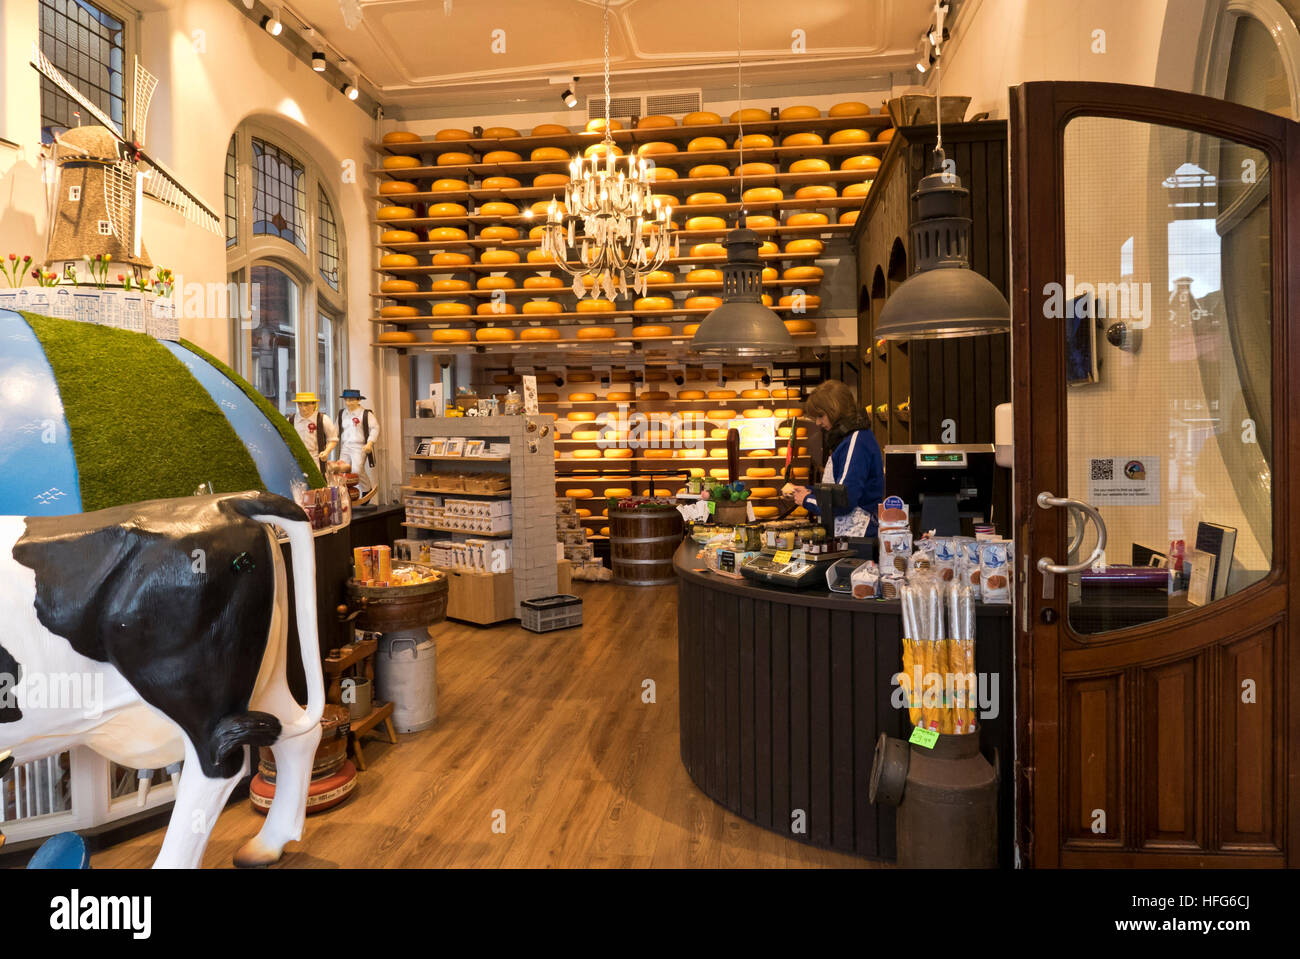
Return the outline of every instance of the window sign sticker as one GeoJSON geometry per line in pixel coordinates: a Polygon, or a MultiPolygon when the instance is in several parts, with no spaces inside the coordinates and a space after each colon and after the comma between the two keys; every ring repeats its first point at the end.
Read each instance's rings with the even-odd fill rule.
{"type": "Polygon", "coordinates": [[[1142,505],[1157,506],[1160,502],[1160,458],[1153,456],[1113,456],[1088,459],[1088,501],[1094,506],[1104,503],[1114,505],[1142,505]]]}

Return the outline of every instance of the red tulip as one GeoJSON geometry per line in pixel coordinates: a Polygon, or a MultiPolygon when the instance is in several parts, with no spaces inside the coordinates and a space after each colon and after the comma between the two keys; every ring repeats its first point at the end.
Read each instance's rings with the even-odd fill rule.
{"type": "Polygon", "coordinates": [[[26,254],[23,258],[24,266],[31,261],[31,256],[26,254]]]}
{"type": "Polygon", "coordinates": [[[15,253],[10,253],[7,258],[11,261],[16,261],[17,257],[15,253]]]}
{"type": "Polygon", "coordinates": [[[116,279],[120,282],[124,280],[124,275],[122,274],[118,274],[116,279]]]}

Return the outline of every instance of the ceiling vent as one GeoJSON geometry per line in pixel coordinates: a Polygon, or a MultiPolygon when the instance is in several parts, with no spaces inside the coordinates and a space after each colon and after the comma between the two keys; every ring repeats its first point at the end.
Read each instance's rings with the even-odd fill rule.
{"type": "MultiPolygon", "coordinates": [[[[641,96],[610,97],[610,117],[617,119],[655,115],[678,115],[699,111],[702,103],[702,92],[698,90],[650,94],[645,96],[644,103],[641,96]]],[[[601,95],[588,97],[587,110],[589,119],[603,118],[605,114],[605,98],[601,95]]]]}
{"type": "MultiPolygon", "coordinates": [[[[641,99],[638,95],[629,97],[610,97],[609,116],[616,119],[641,115],[641,99]]],[[[606,114],[605,99],[603,95],[596,97],[589,97],[587,104],[589,120],[599,118],[603,119],[606,114]]]]}

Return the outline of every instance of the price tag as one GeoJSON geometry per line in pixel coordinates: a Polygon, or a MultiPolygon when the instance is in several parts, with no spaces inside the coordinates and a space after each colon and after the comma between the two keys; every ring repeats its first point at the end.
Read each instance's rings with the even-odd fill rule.
{"type": "Polygon", "coordinates": [[[710,499],[707,503],[708,513],[712,516],[716,511],[716,503],[710,499]]]}
{"type": "Polygon", "coordinates": [[[909,743],[916,744],[928,749],[933,749],[937,742],[939,734],[937,730],[928,730],[917,726],[909,739],[909,743]]]}
{"type": "Polygon", "coordinates": [[[773,558],[773,562],[778,565],[787,565],[791,562],[792,550],[781,550],[776,552],[773,558]]]}

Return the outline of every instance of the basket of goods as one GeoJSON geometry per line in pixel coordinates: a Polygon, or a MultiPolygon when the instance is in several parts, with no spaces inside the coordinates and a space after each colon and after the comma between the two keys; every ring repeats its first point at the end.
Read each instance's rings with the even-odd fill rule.
{"type": "Polygon", "coordinates": [[[445,619],[448,594],[448,582],[444,573],[419,563],[392,563],[390,547],[384,546],[354,548],[355,577],[347,581],[347,607],[340,610],[341,617],[356,620],[355,629],[383,633],[406,629],[426,627],[445,619]]]}
{"type": "Polygon", "coordinates": [[[713,514],[714,521],[720,524],[737,525],[747,523],[749,518],[747,501],[751,493],[739,480],[730,483],[710,482],[700,493],[701,499],[714,503],[713,514]]]}
{"type": "Polygon", "coordinates": [[[478,396],[477,391],[466,387],[461,387],[456,392],[454,401],[455,407],[463,413],[473,410],[477,412],[478,404],[478,396]]]}

